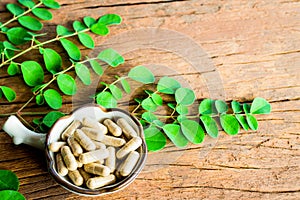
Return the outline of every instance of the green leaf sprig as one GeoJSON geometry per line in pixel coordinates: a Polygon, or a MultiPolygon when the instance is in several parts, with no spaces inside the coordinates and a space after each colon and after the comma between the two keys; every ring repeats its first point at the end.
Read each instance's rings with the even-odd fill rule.
{"type": "Polygon", "coordinates": [[[10,200],[25,200],[25,198],[22,194],[18,192],[19,188],[19,181],[16,175],[16,174],[9,170],[0,170],[0,195],[1,199],[10,200]]]}
{"type": "MultiPolygon", "coordinates": [[[[120,16],[115,14],[107,14],[97,19],[87,16],[81,21],[74,21],[72,30],[60,25],[56,27],[56,38],[41,41],[39,38],[44,36],[48,33],[34,33],[43,29],[42,20],[51,20],[53,16],[50,10],[45,8],[57,9],[61,6],[54,0],[41,0],[37,3],[31,0],[18,0],[18,4],[7,4],[7,10],[13,14],[12,19],[0,25],[1,33],[6,35],[7,40],[0,42],[1,67],[8,65],[7,72],[10,76],[21,74],[26,85],[32,88],[33,95],[16,113],[21,119],[22,111],[30,102],[35,101],[37,105],[47,105],[54,110],[46,114],[44,118],[32,121],[43,131],[50,128],[56,120],[66,114],[59,111],[63,104],[63,95],[74,95],[77,91],[77,86],[74,75],[68,72],[74,72],[83,85],[89,86],[92,82],[91,73],[102,76],[104,71],[102,66],[104,64],[114,68],[124,63],[124,59],[119,53],[112,49],[106,49],[100,52],[97,57],[84,59],[79,47],[72,39],[76,39],[86,48],[92,49],[96,46],[93,38],[88,32],[103,36],[110,34],[109,26],[120,24],[122,20],[120,16]],[[43,63],[33,60],[28,60],[18,63],[16,59],[35,49],[39,50],[40,55],[43,59],[43,63]],[[63,66],[62,57],[57,51],[46,46],[55,42],[60,43],[70,61],[68,67],[63,66]],[[18,21],[21,26],[13,27],[7,27],[12,21],[18,21]],[[52,74],[52,78],[46,83],[44,79],[46,73],[52,74]],[[57,84],[58,88],[50,87],[53,83],[57,84]]],[[[131,95],[131,88],[129,79],[148,85],[155,89],[144,89],[146,96],[142,99],[134,99],[137,103],[136,107],[130,112],[140,120],[144,128],[146,141],[149,151],[157,151],[164,148],[168,139],[177,147],[183,148],[190,142],[194,144],[201,144],[207,135],[213,138],[217,138],[221,129],[231,136],[239,133],[241,128],[245,130],[258,130],[258,123],[255,114],[268,114],[271,110],[270,104],[263,98],[255,98],[251,104],[233,101],[229,104],[222,100],[205,99],[199,102],[197,114],[191,114],[191,106],[195,104],[196,96],[192,89],[183,87],[177,80],[166,76],[157,80],[151,71],[143,66],[136,66],[130,70],[126,77],[115,76],[116,80],[111,83],[101,82],[104,87],[93,97],[96,103],[108,108],[117,107],[118,101],[122,99],[125,93],[131,95]],[[159,110],[166,105],[169,109],[168,115],[161,116],[159,110]],[[166,103],[165,97],[173,100],[166,103]]],[[[0,98],[3,97],[10,102],[16,98],[16,93],[10,88],[6,86],[0,86],[0,98]]]]}

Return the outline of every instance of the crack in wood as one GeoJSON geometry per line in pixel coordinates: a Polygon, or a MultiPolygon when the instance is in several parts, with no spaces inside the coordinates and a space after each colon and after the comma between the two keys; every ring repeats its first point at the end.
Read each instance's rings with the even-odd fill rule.
{"type": "MultiPolygon", "coordinates": [[[[161,4],[171,3],[178,2],[186,2],[190,0],[165,0],[167,1],[160,0],[162,1],[145,2],[128,3],[111,4],[107,5],[104,5],[90,6],[78,8],[81,10],[84,9],[95,9],[100,8],[115,7],[132,6],[144,5],[161,4]]],[[[69,5],[67,4],[63,4],[63,6],[69,5]]],[[[74,9],[77,10],[79,9],[74,9]]]]}
{"type": "Polygon", "coordinates": [[[282,52],[271,54],[269,55],[271,56],[283,55],[290,54],[299,53],[300,51],[300,50],[292,50],[288,51],[282,52]]]}

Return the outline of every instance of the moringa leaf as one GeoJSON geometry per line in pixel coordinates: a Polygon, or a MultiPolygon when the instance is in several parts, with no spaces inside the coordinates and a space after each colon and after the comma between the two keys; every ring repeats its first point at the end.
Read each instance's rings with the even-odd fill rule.
{"type": "Polygon", "coordinates": [[[149,84],[154,82],[155,80],[155,78],[152,72],[147,68],[143,66],[136,66],[129,71],[128,76],[129,77],[134,80],[145,84],[149,84]]]}
{"type": "Polygon", "coordinates": [[[246,114],[246,119],[249,126],[252,130],[257,130],[258,128],[258,123],[256,118],[251,114],[246,114]]]}
{"type": "Polygon", "coordinates": [[[240,114],[236,114],[235,116],[236,118],[239,122],[243,129],[247,131],[248,129],[249,131],[249,127],[247,122],[244,116],[240,114]]]}
{"type": "Polygon", "coordinates": [[[243,104],[243,109],[246,114],[249,113],[250,113],[250,105],[246,103],[243,104]]]}
{"type": "Polygon", "coordinates": [[[127,94],[130,94],[131,90],[130,86],[128,82],[124,77],[121,81],[121,83],[122,87],[127,94]]]}
{"type": "Polygon", "coordinates": [[[159,120],[154,120],[153,123],[155,125],[158,127],[162,128],[165,124],[161,121],[159,120]]]}
{"type": "Polygon", "coordinates": [[[121,89],[119,88],[115,85],[111,84],[110,86],[109,84],[109,88],[112,94],[116,100],[118,100],[122,99],[122,95],[123,97],[121,89]]]}
{"type": "Polygon", "coordinates": [[[215,105],[214,100],[210,99],[205,99],[200,103],[199,108],[199,113],[203,115],[210,115],[215,113],[215,105]]]}
{"type": "Polygon", "coordinates": [[[30,34],[23,28],[21,27],[16,27],[9,29],[7,32],[7,36],[9,41],[16,45],[20,45],[24,44],[29,41],[25,39],[27,38],[31,38],[30,34]]]}
{"type": "Polygon", "coordinates": [[[152,95],[151,93],[151,97],[153,101],[156,105],[161,106],[163,105],[163,101],[162,97],[158,94],[157,93],[153,93],[152,95]]]}
{"type": "Polygon", "coordinates": [[[206,131],[208,134],[209,135],[213,138],[217,138],[218,136],[219,131],[218,130],[218,126],[216,122],[211,116],[203,115],[204,116],[200,116],[200,118],[204,126],[206,131]]]}
{"type": "Polygon", "coordinates": [[[175,91],[181,87],[181,84],[176,80],[172,78],[166,76],[162,78],[161,78],[158,83],[157,86],[157,91],[162,92],[160,93],[171,94],[175,94],[175,91]]]}
{"type": "Polygon", "coordinates": [[[225,102],[221,100],[216,100],[215,102],[215,106],[219,114],[220,113],[226,113],[228,111],[228,107],[226,103],[227,102],[225,102]]]}
{"type": "Polygon", "coordinates": [[[121,23],[122,22],[122,18],[118,15],[114,14],[106,14],[99,18],[98,23],[100,23],[107,26],[112,25],[117,25],[121,23]]]}
{"type": "Polygon", "coordinates": [[[18,16],[24,13],[25,12],[23,8],[16,4],[7,4],[6,7],[13,15],[18,16]]]}
{"type": "Polygon", "coordinates": [[[18,22],[23,26],[31,30],[35,31],[39,31],[43,28],[43,24],[38,20],[30,16],[23,16],[19,18],[18,17],[18,22]]]}
{"type": "Polygon", "coordinates": [[[101,23],[95,23],[97,24],[93,24],[90,28],[92,32],[98,35],[103,36],[107,35],[109,34],[109,30],[107,26],[101,23]]]}
{"type": "Polygon", "coordinates": [[[138,98],[134,98],[134,102],[135,101],[139,104],[141,104],[143,100],[138,98]]]}
{"type": "Polygon", "coordinates": [[[109,48],[107,49],[106,49],[99,53],[98,58],[99,59],[105,62],[109,65],[113,67],[117,67],[119,65],[124,63],[124,59],[119,53],[114,50],[110,48],[109,48]]]}
{"type": "Polygon", "coordinates": [[[42,2],[46,7],[54,9],[59,9],[60,8],[60,4],[54,0],[42,0],[42,2]]]}
{"type": "Polygon", "coordinates": [[[43,94],[38,94],[36,97],[36,104],[39,105],[43,105],[45,101],[43,94]]]}
{"type": "Polygon", "coordinates": [[[83,64],[79,63],[78,62],[75,66],[75,71],[77,75],[83,83],[85,85],[90,85],[92,83],[91,78],[90,72],[87,66],[83,64]]]}
{"type": "Polygon", "coordinates": [[[183,105],[177,105],[176,108],[175,107],[177,113],[181,115],[185,115],[188,114],[189,110],[188,112],[188,107],[183,105]]]}
{"type": "Polygon", "coordinates": [[[165,124],[161,121],[159,120],[154,120],[153,123],[154,124],[158,127],[162,128],[165,124]]]}
{"type": "Polygon", "coordinates": [[[176,105],[172,103],[167,103],[167,106],[174,110],[176,109],[176,105]]]}
{"type": "Polygon", "coordinates": [[[187,106],[193,104],[195,100],[195,98],[196,98],[194,93],[191,89],[185,88],[180,88],[176,90],[175,95],[175,99],[177,103],[178,104],[187,106]]]}
{"type": "Polygon", "coordinates": [[[7,59],[9,59],[13,57],[14,55],[14,51],[13,50],[5,49],[4,50],[4,54],[7,59]]]}
{"type": "Polygon", "coordinates": [[[60,55],[54,50],[49,48],[47,48],[43,50],[43,57],[45,65],[47,70],[53,74],[57,73],[61,70],[62,64],[62,59],[60,55]]]}
{"type": "Polygon", "coordinates": [[[241,104],[240,103],[236,101],[232,101],[231,104],[232,109],[234,113],[241,113],[242,111],[241,104]]]}
{"type": "Polygon", "coordinates": [[[60,118],[64,116],[65,116],[65,114],[61,112],[57,111],[52,111],[50,112],[43,118],[42,123],[48,127],[49,128],[51,128],[56,121],[60,118]]]}
{"type": "Polygon", "coordinates": [[[56,90],[52,89],[49,89],[45,91],[43,95],[44,95],[44,98],[47,104],[53,109],[58,109],[62,107],[62,97],[56,90]]]}
{"type": "Polygon", "coordinates": [[[48,10],[44,8],[36,8],[32,10],[32,13],[37,17],[43,20],[51,20],[53,17],[52,13],[48,10]]]}
{"type": "Polygon", "coordinates": [[[177,120],[180,124],[183,120],[184,121],[189,119],[185,116],[187,115],[179,115],[177,118],[177,120]]]}
{"type": "Polygon", "coordinates": [[[73,34],[74,32],[71,31],[65,27],[61,25],[58,25],[56,28],[57,35],[60,36],[65,36],[73,34]]]}
{"type": "Polygon", "coordinates": [[[150,112],[145,112],[142,114],[142,118],[148,122],[150,122],[150,123],[156,120],[158,120],[158,119],[155,114],[154,114],[150,112]]]}
{"type": "Polygon", "coordinates": [[[78,36],[79,39],[82,44],[86,47],[92,49],[96,46],[95,45],[94,41],[90,35],[86,33],[79,33],[78,36]]]}
{"type": "Polygon", "coordinates": [[[110,92],[104,91],[106,92],[102,92],[97,95],[96,100],[97,104],[98,104],[106,108],[113,108],[117,106],[117,102],[115,98],[114,98],[110,92]]]}
{"type": "Polygon", "coordinates": [[[182,148],[188,145],[188,141],[184,135],[182,133],[178,124],[167,124],[163,126],[163,129],[165,133],[168,137],[177,147],[182,148]]]}
{"type": "Polygon", "coordinates": [[[11,102],[15,100],[16,98],[16,94],[14,90],[8,87],[4,86],[0,86],[0,90],[1,89],[3,94],[8,101],[11,102]]]}
{"type": "Polygon", "coordinates": [[[141,104],[142,108],[148,111],[154,112],[155,111],[156,111],[158,106],[155,104],[151,98],[147,98],[143,100],[141,104]]]}
{"type": "Polygon", "coordinates": [[[23,76],[23,78],[26,84],[33,87],[34,86],[39,85],[43,82],[44,78],[44,72],[42,68],[39,63],[38,63],[34,61],[26,61],[21,64],[21,69],[23,76]]]}
{"type": "Polygon", "coordinates": [[[147,146],[149,151],[152,152],[158,151],[164,148],[166,144],[166,140],[167,141],[165,136],[160,130],[153,126],[150,126],[150,127],[144,130],[145,138],[147,146]]]}
{"type": "Polygon", "coordinates": [[[35,3],[31,0],[18,0],[18,2],[24,6],[29,8],[33,8],[35,5],[35,3]]]}
{"type": "Polygon", "coordinates": [[[76,94],[77,90],[76,82],[75,81],[72,76],[71,76],[67,74],[59,74],[57,77],[57,83],[59,88],[64,94],[68,95],[72,95],[76,94]]]}
{"type": "Polygon", "coordinates": [[[13,190],[17,191],[19,188],[19,181],[15,173],[9,170],[0,170],[0,190],[13,190]]]}
{"type": "Polygon", "coordinates": [[[181,128],[181,130],[183,134],[188,140],[194,144],[199,144],[203,142],[205,135],[203,130],[199,123],[195,122],[197,121],[187,120],[182,120],[184,121],[180,122],[181,128]]]}
{"type": "Polygon", "coordinates": [[[79,48],[72,42],[71,41],[64,38],[63,38],[61,39],[60,40],[60,41],[62,45],[67,52],[70,58],[71,58],[76,61],[79,61],[81,58],[81,53],[79,48]]]}
{"type": "Polygon", "coordinates": [[[93,18],[89,16],[87,16],[83,18],[84,23],[87,27],[91,28],[91,26],[97,23],[96,19],[93,18]]]}
{"type": "Polygon", "coordinates": [[[17,63],[11,62],[9,66],[8,65],[7,73],[11,76],[13,76],[17,74],[21,74],[19,73],[21,72],[19,67],[17,63]]]}
{"type": "Polygon", "coordinates": [[[150,98],[151,96],[154,92],[150,90],[144,90],[145,93],[149,95],[150,98]]]}
{"type": "Polygon", "coordinates": [[[14,51],[20,51],[20,49],[14,46],[14,45],[7,41],[4,41],[3,44],[5,49],[11,50],[14,51]]]}
{"type": "Polygon", "coordinates": [[[240,126],[239,123],[236,118],[232,115],[226,114],[222,114],[220,117],[220,119],[221,125],[225,132],[230,135],[234,135],[238,134],[239,130],[240,130],[240,126]]]}
{"type": "Polygon", "coordinates": [[[97,75],[102,76],[103,74],[103,69],[101,65],[95,60],[91,60],[90,63],[91,66],[94,71],[97,75]]]}
{"type": "Polygon", "coordinates": [[[88,28],[81,22],[79,21],[74,21],[73,24],[73,29],[77,32],[83,31],[84,30],[88,28]]]}
{"type": "Polygon", "coordinates": [[[0,190],[0,194],[1,200],[25,200],[25,198],[22,194],[17,191],[11,190],[2,190],[1,192],[0,190]]]}
{"type": "Polygon", "coordinates": [[[270,103],[267,102],[264,98],[258,97],[254,99],[251,106],[250,111],[251,114],[269,114],[271,111],[271,107],[270,103]]]}

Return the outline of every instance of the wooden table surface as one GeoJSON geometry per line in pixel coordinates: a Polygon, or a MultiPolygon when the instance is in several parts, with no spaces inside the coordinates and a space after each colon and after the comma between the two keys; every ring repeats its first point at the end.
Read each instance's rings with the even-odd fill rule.
{"type": "MultiPolygon", "coordinates": [[[[191,145],[183,149],[178,149],[169,144],[163,151],[150,154],[144,170],[130,186],[120,192],[95,199],[243,199],[300,199],[300,43],[300,0],[233,0],[229,1],[217,0],[121,0],[58,0],[62,6],[60,10],[53,11],[55,19],[45,23],[44,30],[49,31],[48,38],[55,36],[55,26],[59,24],[70,27],[73,20],[79,20],[88,15],[95,17],[108,13],[116,13],[123,17],[123,25],[112,27],[109,37],[95,37],[97,48],[93,50],[82,50],[86,56],[106,47],[112,47],[123,53],[127,63],[118,69],[109,71],[103,78],[109,82],[112,75],[126,73],[131,66],[144,65],[152,69],[157,76],[170,75],[195,90],[197,99],[212,98],[224,99],[229,102],[235,100],[242,102],[252,101],[256,97],[263,97],[272,104],[272,114],[258,116],[259,130],[245,132],[233,137],[229,136],[222,132],[217,140],[206,138],[202,145],[191,145]]],[[[25,145],[15,146],[9,136],[0,131],[0,168],[13,170],[20,179],[20,192],[28,199],[90,199],[75,195],[63,189],[48,174],[43,152],[25,145]]],[[[2,67],[0,85],[9,85],[16,90],[18,96],[15,102],[9,103],[1,99],[1,114],[16,112],[32,95],[29,88],[25,86],[20,76],[8,77],[2,67]]],[[[10,16],[5,7],[5,3],[13,3],[17,0],[0,0],[1,21],[6,21],[10,16]]],[[[70,112],[75,106],[76,98],[64,97],[64,105],[61,111],[70,112]]],[[[48,107],[38,107],[32,102],[25,111],[48,111],[48,107]]],[[[120,102],[119,106],[130,111],[132,108],[126,99],[120,102]]],[[[34,53],[25,55],[25,59],[37,59],[34,53]]],[[[0,121],[1,127],[7,118],[1,117],[0,121]]],[[[49,46],[63,52],[61,48],[53,45],[49,46]]]]}

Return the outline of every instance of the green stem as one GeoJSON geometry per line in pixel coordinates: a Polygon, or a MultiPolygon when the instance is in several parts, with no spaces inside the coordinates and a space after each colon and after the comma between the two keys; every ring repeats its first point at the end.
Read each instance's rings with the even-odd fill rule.
{"type": "MultiPolygon", "coordinates": [[[[128,76],[124,77],[121,77],[116,80],[110,84],[108,85],[114,85],[124,79],[128,78],[128,76]]],[[[104,92],[108,89],[110,88],[107,86],[101,91],[104,92]]]]}
{"type": "Polygon", "coordinates": [[[177,104],[173,110],[170,116],[173,117],[173,115],[174,115],[176,111],[176,107],[179,105],[177,104]]]}
{"type": "MultiPolygon", "coordinates": [[[[74,68],[75,66],[73,63],[71,66],[64,70],[53,75],[53,77],[49,82],[45,84],[39,89],[37,90],[39,91],[34,92],[32,97],[16,112],[20,114],[21,114],[21,112],[35,97],[36,96],[39,94],[52,83],[56,80],[58,75],[63,74],[74,68]]],[[[89,62],[90,60],[94,60],[98,58],[90,58],[80,62],[81,63],[89,62]]],[[[23,113],[22,114],[23,116],[23,113]]]]}
{"type": "Polygon", "coordinates": [[[18,117],[22,122],[33,130],[34,128],[34,127],[30,125],[30,123],[25,120],[19,113],[16,114],[18,117]]]}
{"type": "MultiPolygon", "coordinates": [[[[141,107],[141,104],[140,104],[130,113],[133,114],[141,107]]],[[[151,96],[152,95],[148,95],[148,97],[143,100],[150,98],[151,96]]],[[[155,92],[152,93],[154,94],[159,93],[157,92],[159,91],[155,91],[155,92]]],[[[128,78],[127,76],[126,78],[128,78]]]]}
{"type": "Polygon", "coordinates": [[[17,111],[17,114],[20,115],[22,110],[33,100],[35,96],[33,96],[17,111]]]}
{"type": "Polygon", "coordinates": [[[69,35],[62,36],[60,37],[61,36],[56,36],[56,37],[50,40],[34,45],[26,49],[18,54],[17,54],[11,58],[5,61],[0,64],[0,68],[5,65],[12,61],[13,60],[19,57],[32,50],[42,46],[53,42],[58,41],[61,39],[62,39],[75,36],[79,34],[80,33],[86,32],[90,30],[88,27],[87,29],[77,32],[73,33],[69,35]]]}
{"type": "Polygon", "coordinates": [[[29,8],[28,10],[21,14],[17,16],[15,16],[11,19],[0,26],[0,30],[1,29],[7,25],[11,23],[21,17],[31,12],[36,8],[42,5],[42,2],[40,2],[37,4],[32,8],[29,8]]]}
{"type": "Polygon", "coordinates": [[[140,108],[141,104],[140,104],[130,113],[133,115],[135,115],[135,112],[140,108]]]}

